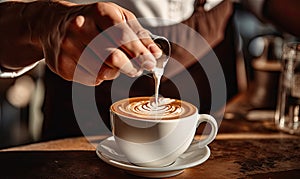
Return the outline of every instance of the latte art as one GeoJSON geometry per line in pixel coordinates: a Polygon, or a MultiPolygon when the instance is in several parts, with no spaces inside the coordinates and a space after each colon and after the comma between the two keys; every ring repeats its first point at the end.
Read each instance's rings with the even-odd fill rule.
{"type": "Polygon", "coordinates": [[[179,104],[171,105],[171,102],[173,102],[176,100],[172,100],[168,98],[160,98],[157,106],[156,102],[152,102],[148,100],[143,101],[139,101],[131,103],[125,108],[124,112],[129,112],[141,117],[150,115],[151,116],[157,116],[162,117],[160,116],[169,117],[174,117],[180,115],[184,112],[184,110],[179,104]]]}
{"type": "Polygon", "coordinates": [[[166,98],[159,98],[158,103],[156,103],[154,98],[146,97],[139,97],[137,98],[131,98],[124,100],[122,100],[116,103],[112,106],[112,110],[113,110],[122,115],[126,116],[135,117],[141,119],[175,119],[191,115],[192,114],[196,111],[195,107],[189,103],[174,99],[166,98]]]}

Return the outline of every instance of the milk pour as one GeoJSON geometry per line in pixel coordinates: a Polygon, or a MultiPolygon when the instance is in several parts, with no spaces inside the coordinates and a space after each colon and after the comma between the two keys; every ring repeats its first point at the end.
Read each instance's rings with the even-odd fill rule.
{"type": "Polygon", "coordinates": [[[152,70],[154,81],[155,79],[155,105],[157,108],[159,101],[158,102],[159,89],[161,78],[164,72],[164,68],[168,61],[170,56],[171,50],[171,46],[168,40],[164,37],[151,34],[150,35],[151,37],[154,41],[161,49],[163,52],[162,56],[161,57],[157,59],[157,63],[155,68],[152,70]]]}
{"type": "Polygon", "coordinates": [[[163,54],[158,60],[157,58],[157,64],[155,68],[153,69],[152,74],[153,72],[153,76],[155,83],[155,106],[157,107],[159,104],[158,98],[159,94],[159,90],[161,78],[164,72],[164,68],[168,61],[169,58],[170,57],[163,54]]]}
{"type": "Polygon", "coordinates": [[[164,68],[155,68],[153,71],[153,76],[155,83],[155,106],[158,106],[158,99],[159,93],[159,89],[161,78],[163,74],[164,70],[164,68]]]}
{"type": "Polygon", "coordinates": [[[165,66],[168,62],[171,52],[171,47],[170,43],[168,39],[164,37],[152,34],[150,34],[150,35],[153,40],[159,47],[163,52],[162,56],[160,58],[156,59],[156,66],[152,71],[155,84],[155,102],[154,106],[156,106],[157,107],[159,102],[158,99],[159,88],[162,75],[163,75],[165,66]]]}

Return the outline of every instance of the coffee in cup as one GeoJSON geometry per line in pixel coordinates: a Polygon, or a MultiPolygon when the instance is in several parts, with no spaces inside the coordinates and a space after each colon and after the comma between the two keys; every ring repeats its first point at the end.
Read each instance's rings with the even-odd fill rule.
{"type": "Polygon", "coordinates": [[[198,109],[190,103],[181,100],[166,98],[159,98],[158,104],[153,97],[135,97],[118,101],[113,104],[110,109],[112,131],[117,145],[131,163],[141,166],[150,167],[160,167],[170,165],[182,154],[188,149],[194,137],[197,128],[200,123],[205,122],[209,123],[212,129],[209,135],[205,139],[198,142],[200,147],[204,147],[214,140],[216,136],[218,127],[216,121],[212,116],[205,114],[198,114],[198,109]]]}

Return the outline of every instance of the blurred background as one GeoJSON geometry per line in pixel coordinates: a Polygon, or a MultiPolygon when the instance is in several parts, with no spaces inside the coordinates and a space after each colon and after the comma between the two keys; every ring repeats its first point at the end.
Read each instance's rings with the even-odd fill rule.
{"type": "MultiPolygon", "coordinates": [[[[14,79],[0,79],[0,148],[4,148],[24,144],[39,141],[41,133],[41,128],[43,121],[43,115],[41,110],[45,91],[43,80],[45,65],[44,63],[39,63],[39,65],[24,75],[14,79]]],[[[235,3],[234,6],[235,10],[233,18],[233,22],[236,32],[234,41],[236,56],[236,76],[234,77],[237,82],[237,86],[232,95],[232,97],[237,94],[249,90],[252,82],[255,81],[255,74],[260,67],[262,67],[262,61],[268,61],[268,59],[272,59],[274,63],[272,70],[279,71],[275,63],[279,63],[282,44],[284,40],[295,38],[287,34],[285,34],[276,30],[273,26],[261,23],[257,18],[246,10],[239,4],[235,3]]]]}
{"type": "Polygon", "coordinates": [[[38,64],[35,68],[23,75],[19,77],[11,79],[12,78],[0,78],[0,148],[2,148],[28,143],[34,142],[39,140],[40,133],[43,120],[43,115],[41,109],[43,102],[44,94],[43,75],[45,65],[43,62],[38,64]]]}

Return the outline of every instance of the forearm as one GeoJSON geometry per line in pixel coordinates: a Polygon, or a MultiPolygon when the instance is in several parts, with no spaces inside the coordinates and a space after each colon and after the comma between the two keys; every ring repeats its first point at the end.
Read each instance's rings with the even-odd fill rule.
{"type": "Polygon", "coordinates": [[[36,58],[42,58],[42,52],[41,48],[30,39],[29,30],[24,19],[23,14],[25,10],[26,12],[26,7],[25,3],[13,2],[6,2],[0,4],[0,27],[1,25],[0,32],[1,36],[0,45],[0,67],[14,70],[12,69],[18,69],[23,65],[32,63],[38,59],[36,58]],[[22,58],[20,56],[22,53],[22,58]]]}
{"type": "Polygon", "coordinates": [[[44,58],[45,48],[55,48],[54,41],[62,38],[58,38],[64,35],[63,27],[70,18],[68,6],[61,4],[44,1],[37,1],[35,2],[26,3],[20,2],[8,2],[0,3],[0,32],[1,36],[0,45],[0,66],[8,70],[17,70],[44,58]],[[56,31],[51,29],[56,28],[56,31]],[[50,9],[49,6],[53,6],[50,9]]]}

